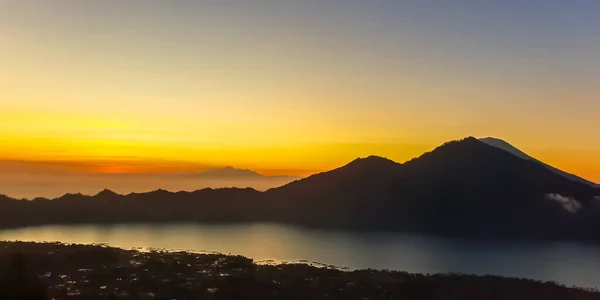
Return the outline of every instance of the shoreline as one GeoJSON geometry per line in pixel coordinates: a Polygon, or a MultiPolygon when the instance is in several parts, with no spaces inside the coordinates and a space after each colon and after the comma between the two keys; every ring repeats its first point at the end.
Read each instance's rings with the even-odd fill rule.
{"type": "Polygon", "coordinates": [[[154,225],[127,226],[122,228],[111,225],[88,225],[84,227],[65,225],[32,227],[28,229],[0,230],[0,240],[40,242],[56,242],[103,245],[129,250],[161,250],[211,254],[234,253],[249,257],[258,262],[277,263],[312,263],[316,266],[324,265],[342,270],[381,269],[424,274],[453,273],[525,278],[540,281],[554,281],[564,285],[595,289],[600,285],[595,277],[598,273],[591,263],[598,260],[597,247],[576,243],[500,242],[472,241],[415,234],[371,235],[337,231],[317,231],[299,228],[292,230],[264,224],[253,226],[214,227],[193,223],[186,224],[154,225]],[[263,237],[269,233],[269,239],[259,238],[266,244],[256,247],[252,244],[253,236],[263,237]],[[291,248],[289,242],[300,243],[291,248]]]}
{"type": "Polygon", "coordinates": [[[592,289],[567,287],[556,283],[498,276],[486,276],[454,273],[438,274],[416,274],[399,271],[365,269],[361,270],[342,270],[325,265],[320,267],[298,262],[263,264],[242,256],[211,253],[199,253],[151,249],[147,252],[97,245],[0,241],[0,256],[2,264],[6,263],[6,258],[17,252],[24,253],[33,271],[42,278],[52,296],[58,299],[67,299],[56,295],[66,293],[70,295],[99,299],[113,293],[121,299],[131,299],[138,296],[155,295],[150,299],[226,299],[237,292],[265,299],[302,299],[307,299],[381,299],[384,294],[395,299],[410,295],[414,299],[463,299],[446,296],[451,295],[469,295],[475,293],[484,298],[494,296],[501,290],[511,295],[501,299],[521,299],[517,295],[541,298],[551,294],[560,293],[568,297],[561,299],[600,299],[600,293],[592,289]]]}

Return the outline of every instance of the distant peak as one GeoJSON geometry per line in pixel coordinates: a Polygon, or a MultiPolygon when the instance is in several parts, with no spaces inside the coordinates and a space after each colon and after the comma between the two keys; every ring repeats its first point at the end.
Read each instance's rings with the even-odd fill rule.
{"type": "Polygon", "coordinates": [[[116,193],[111,190],[107,189],[103,189],[103,190],[96,194],[94,197],[102,199],[113,199],[119,197],[119,194],[116,193]]]}
{"type": "MultiPolygon", "coordinates": [[[[522,152],[517,148],[513,146],[513,145],[502,139],[493,137],[484,137],[486,138],[481,138],[477,140],[479,141],[489,145],[497,147],[510,152],[513,152],[513,154],[520,153],[522,152]]],[[[522,156],[524,155],[519,155],[522,156]]]]}
{"type": "Polygon", "coordinates": [[[492,137],[486,137],[484,138],[480,138],[479,141],[491,146],[498,148],[514,155],[522,159],[527,160],[536,160],[504,140],[498,138],[492,137]]]}
{"type": "Polygon", "coordinates": [[[194,175],[201,178],[212,179],[223,179],[250,178],[254,178],[265,177],[258,173],[248,169],[239,169],[232,166],[226,166],[224,167],[205,170],[194,175]]]}
{"type": "Polygon", "coordinates": [[[499,141],[503,141],[505,140],[498,138],[489,136],[487,137],[479,138],[478,140],[482,141],[487,140],[494,140],[499,141]]]}
{"type": "Polygon", "coordinates": [[[62,196],[56,199],[74,199],[84,197],[84,195],[80,193],[67,193],[62,196]]]}
{"type": "Polygon", "coordinates": [[[448,141],[437,147],[432,151],[430,152],[425,153],[421,156],[426,156],[430,153],[444,151],[450,149],[459,148],[463,148],[467,147],[470,148],[478,145],[482,143],[477,139],[471,136],[465,138],[461,139],[448,141]]]}
{"type": "Polygon", "coordinates": [[[83,196],[83,194],[82,194],[78,192],[79,193],[67,193],[63,195],[63,197],[78,196],[83,196]]]}
{"type": "Polygon", "coordinates": [[[111,190],[107,189],[104,189],[97,194],[98,195],[117,195],[117,193],[116,193],[111,190]]]}
{"type": "Polygon", "coordinates": [[[0,194],[0,200],[15,200],[15,198],[9,197],[10,196],[4,194],[0,194]]]}
{"type": "Polygon", "coordinates": [[[374,166],[376,167],[384,165],[398,165],[398,163],[387,158],[386,158],[379,156],[373,155],[372,155],[365,157],[361,158],[361,157],[357,158],[346,165],[347,167],[360,166],[374,166]]]}
{"type": "Polygon", "coordinates": [[[478,139],[472,136],[470,136],[460,139],[447,142],[448,143],[466,143],[477,142],[478,140],[478,139]]]}
{"type": "Polygon", "coordinates": [[[482,138],[477,139],[482,142],[491,144],[496,143],[500,143],[510,145],[510,143],[509,143],[503,139],[494,137],[486,137],[482,138]]]}
{"type": "Polygon", "coordinates": [[[356,161],[375,162],[393,162],[393,161],[387,158],[375,155],[371,155],[363,158],[360,157],[356,159],[354,160],[356,161]]]}
{"type": "Polygon", "coordinates": [[[501,139],[492,137],[486,137],[478,140],[490,146],[495,147],[511,154],[515,156],[524,160],[532,161],[544,166],[556,174],[560,175],[573,181],[587,184],[593,187],[597,187],[598,185],[594,183],[572,174],[563,171],[545,163],[525,153],[519,149],[515,147],[509,143],[501,139]]]}

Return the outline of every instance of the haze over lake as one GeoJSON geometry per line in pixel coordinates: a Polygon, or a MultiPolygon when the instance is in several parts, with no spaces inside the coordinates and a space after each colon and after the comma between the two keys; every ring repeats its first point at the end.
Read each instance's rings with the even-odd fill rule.
{"type": "Polygon", "coordinates": [[[191,176],[171,175],[143,175],[137,174],[113,175],[86,175],[78,174],[67,176],[58,176],[43,174],[34,176],[21,174],[2,169],[2,165],[0,161],[0,193],[17,198],[27,198],[31,199],[38,197],[56,198],[68,193],[76,192],[88,195],[94,195],[106,188],[110,189],[120,194],[139,193],[160,189],[166,189],[172,191],[191,191],[204,188],[249,187],[259,190],[265,190],[283,185],[297,178],[294,177],[236,178],[196,178],[191,176]]]}
{"type": "Polygon", "coordinates": [[[179,224],[157,225],[136,224],[107,226],[85,225],[32,227],[0,231],[0,240],[51,241],[59,241],[67,243],[101,243],[124,248],[138,247],[211,251],[244,255],[257,260],[294,261],[304,260],[354,269],[359,268],[388,269],[422,273],[453,272],[497,275],[556,281],[562,284],[586,287],[600,287],[600,247],[573,243],[484,242],[448,239],[428,236],[401,234],[367,234],[338,231],[311,230],[272,224],[216,225],[179,224]]]}

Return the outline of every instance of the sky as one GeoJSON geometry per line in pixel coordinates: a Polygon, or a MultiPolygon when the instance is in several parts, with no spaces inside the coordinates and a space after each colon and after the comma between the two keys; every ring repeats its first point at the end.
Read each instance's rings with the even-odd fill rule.
{"type": "Polygon", "coordinates": [[[253,169],[266,174],[308,175],[342,165],[357,157],[381,155],[402,163],[446,141],[470,136],[502,138],[543,162],[600,183],[600,2],[595,0],[467,1],[357,1],[353,0],[193,1],[114,0],[96,1],[66,0],[54,1],[0,0],[0,169],[0,173],[46,174],[53,177],[68,174],[173,174],[229,165],[253,169]]]}

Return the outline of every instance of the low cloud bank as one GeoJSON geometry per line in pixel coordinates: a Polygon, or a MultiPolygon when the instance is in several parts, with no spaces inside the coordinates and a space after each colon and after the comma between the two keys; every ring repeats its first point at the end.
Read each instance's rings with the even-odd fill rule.
{"type": "MultiPolygon", "coordinates": [[[[559,203],[564,209],[570,213],[575,213],[580,210],[582,206],[580,202],[579,202],[575,199],[571,197],[566,197],[556,193],[545,194],[546,199],[559,203]]],[[[600,197],[596,197],[596,198],[600,198],[600,197]]]]}

